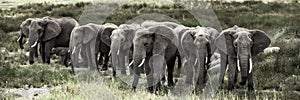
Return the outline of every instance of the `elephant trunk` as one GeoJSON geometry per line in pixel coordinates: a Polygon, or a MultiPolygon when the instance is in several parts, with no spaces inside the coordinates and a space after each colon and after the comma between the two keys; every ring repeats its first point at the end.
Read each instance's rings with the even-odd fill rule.
{"type": "Polygon", "coordinates": [[[205,83],[206,69],[205,65],[207,62],[209,58],[207,56],[208,54],[206,46],[204,47],[197,50],[199,50],[198,53],[199,67],[198,72],[199,70],[198,83],[198,84],[203,85],[205,83]]]}
{"type": "Polygon", "coordinates": [[[112,59],[113,73],[115,76],[115,70],[118,66],[119,68],[120,63],[119,65],[119,60],[120,46],[120,41],[114,40],[113,39],[111,46],[111,55],[112,59]]]}
{"type": "Polygon", "coordinates": [[[72,67],[78,66],[78,61],[79,57],[78,59],[79,55],[79,51],[81,50],[78,50],[82,47],[79,45],[77,46],[76,44],[72,49],[71,47],[72,52],[71,50],[71,59],[72,67]]]}

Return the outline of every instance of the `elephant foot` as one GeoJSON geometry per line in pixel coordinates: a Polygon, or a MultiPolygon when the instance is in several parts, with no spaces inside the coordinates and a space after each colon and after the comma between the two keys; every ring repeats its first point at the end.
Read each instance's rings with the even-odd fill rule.
{"type": "Polygon", "coordinates": [[[153,87],[151,86],[152,87],[148,87],[148,92],[153,93],[154,93],[153,87]]]}
{"type": "Polygon", "coordinates": [[[245,85],[247,83],[245,82],[240,82],[239,85],[245,85]]]}
{"type": "Polygon", "coordinates": [[[248,91],[254,91],[254,87],[252,86],[248,86],[248,91]]]}
{"type": "Polygon", "coordinates": [[[176,84],[172,81],[169,82],[168,80],[168,87],[172,87],[176,84]]]}
{"type": "Polygon", "coordinates": [[[100,69],[102,70],[100,71],[107,71],[108,70],[107,66],[106,68],[104,67],[100,69]]]}
{"type": "Polygon", "coordinates": [[[233,85],[229,85],[227,88],[228,91],[232,91],[234,88],[234,86],[233,85]]]}
{"type": "Polygon", "coordinates": [[[29,64],[33,64],[35,62],[33,61],[29,61],[29,64]]]}
{"type": "Polygon", "coordinates": [[[134,92],[136,92],[136,87],[134,86],[133,85],[131,91],[134,92]]]}

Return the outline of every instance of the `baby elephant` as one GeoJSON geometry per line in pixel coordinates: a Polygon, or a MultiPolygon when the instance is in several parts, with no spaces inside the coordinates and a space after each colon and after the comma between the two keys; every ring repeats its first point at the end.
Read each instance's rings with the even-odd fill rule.
{"type": "Polygon", "coordinates": [[[52,48],[51,53],[50,51],[51,56],[52,54],[56,54],[57,56],[61,56],[61,61],[60,59],[61,64],[66,65],[64,66],[68,67],[68,62],[67,62],[70,57],[69,54],[69,48],[67,47],[55,47],[57,48],[52,48]]]}

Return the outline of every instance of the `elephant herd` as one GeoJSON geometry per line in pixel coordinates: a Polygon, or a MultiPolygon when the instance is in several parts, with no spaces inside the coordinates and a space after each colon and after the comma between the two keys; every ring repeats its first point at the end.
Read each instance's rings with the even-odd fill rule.
{"type": "Polygon", "coordinates": [[[239,70],[241,74],[241,80],[240,85],[244,85],[247,83],[248,90],[254,90],[253,79],[253,67],[252,58],[270,45],[270,40],[264,31],[253,29],[248,29],[237,26],[236,25],[220,32],[214,28],[208,27],[189,27],[176,23],[167,21],[163,22],[148,20],[141,23],[122,24],[118,26],[112,23],[107,23],[102,25],[91,23],[84,25],[80,25],[75,19],[67,17],[58,18],[46,17],[41,18],[27,18],[20,26],[20,32],[18,40],[20,48],[23,49],[23,37],[28,38],[29,50],[29,63],[34,64],[34,57],[38,58],[38,49],[44,63],[50,63],[50,58],[51,54],[56,54],[61,57],[61,62],[66,66],[71,65],[73,73],[76,67],[84,67],[93,70],[98,70],[106,71],[108,68],[108,64],[110,57],[114,76],[118,74],[123,75],[127,75],[126,69],[128,69],[128,73],[134,76],[132,84],[134,90],[137,86],[141,73],[146,73],[149,92],[157,91],[161,83],[167,80],[168,86],[175,86],[173,78],[176,60],[181,74],[186,75],[185,83],[201,85],[205,84],[207,77],[206,73],[211,64],[211,58],[214,53],[220,54],[221,63],[219,83],[223,83],[225,73],[228,65],[228,83],[227,90],[233,90],[236,83],[239,70]],[[101,70],[98,65],[102,65],[101,70]]]}

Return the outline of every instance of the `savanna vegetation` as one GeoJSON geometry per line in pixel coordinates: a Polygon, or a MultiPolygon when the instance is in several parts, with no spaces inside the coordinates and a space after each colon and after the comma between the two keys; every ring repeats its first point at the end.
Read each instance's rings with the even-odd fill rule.
{"type": "MultiPolygon", "coordinates": [[[[86,99],[92,97],[98,97],[97,94],[104,96],[107,92],[103,90],[111,91],[115,97],[121,99],[172,99],[169,94],[165,93],[158,95],[148,93],[145,89],[141,89],[136,92],[131,91],[131,87],[116,78],[107,78],[107,73],[98,74],[88,73],[82,73],[89,78],[84,79],[84,83],[81,84],[77,76],[70,73],[70,69],[58,64],[56,61],[49,65],[41,64],[41,61],[32,65],[28,65],[28,46],[24,50],[20,50],[16,41],[18,36],[19,26],[21,22],[28,18],[49,16],[54,17],[72,17],[78,20],[84,9],[90,3],[81,2],[73,4],[55,4],[44,2],[46,3],[30,3],[7,9],[0,9],[0,87],[0,98],[7,99],[17,98],[22,97],[15,93],[7,93],[6,88],[37,88],[45,86],[50,87],[60,86],[60,89],[50,89],[50,96],[42,97],[42,99],[48,99],[52,98],[61,99],[86,99]],[[83,89],[97,89],[102,91],[94,92],[86,91],[83,89]],[[92,80],[103,80],[102,83],[93,83],[92,80]],[[82,84],[85,84],[83,88],[82,84]]],[[[214,2],[209,2],[210,6],[218,17],[223,29],[236,25],[252,29],[260,29],[265,31],[272,40],[271,46],[276,46],[280,47],[280,51],[276,53],[262,53],[254,58],[254,83],[257,91],[251,92],[237,90],[228,92],[225,87],[227,82],[223,85],[214,98],[217,99],[300,99],[300,33],[300,7],[300,3],[270,3],[266,4],[261,2],[246,2],[242,3],[234,2],[230,3],[214,2]]],[[[196,20],[187,10],[180,6],[171,4],[167,5],[161,5],[145,3],[135,3],[131,4],[126,4],[122,5],[107,18],[106,22],[111,22],[119,25],[139,15],[150,13],[157,13],[169,16],[177,20],[187,26],[195,26],[200,25],[196,20]]],[[[197,89],[193,94],[182,98],[195,99],[201,98],[201,89],[197,89]]],[[[59,58],[54,55],[53,59],[59,58]]],[[[104,5],[109,3],[100,3],[104,5]]],[[[119,4],[110,4],[114,6],[119,4]]]]}

